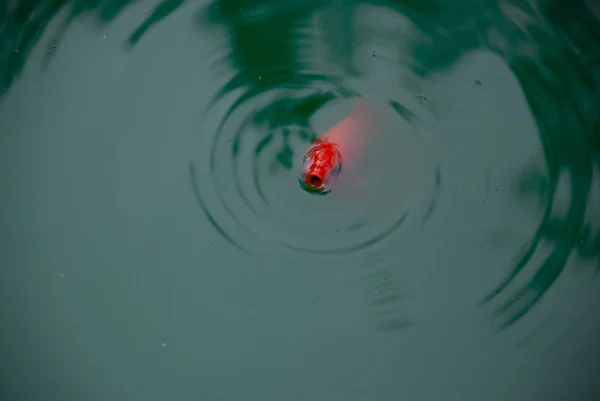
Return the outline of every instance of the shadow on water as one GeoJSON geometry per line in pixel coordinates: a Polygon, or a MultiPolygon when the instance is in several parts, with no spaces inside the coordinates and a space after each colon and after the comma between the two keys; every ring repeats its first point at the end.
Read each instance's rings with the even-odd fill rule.
{"type": "MultiPolygon", "coordinates": [[[[217,230],[242,251],[253,255],[261,236],[250,223],[241,221],[235,209],[241,203],[259,217],[268,208],[276,209],[292,199],[273,200],[268,194],[274,190],[265,178],[293,170],[294,162],[318,134],[310,121],[327,104],[355,96],[355,89],[345,84],[346,78],[361,77],[362,71],[352,61],[364,35],[396,38],[397,31],[373,26],[370,34],[359,34],[361,21],[354,17],[356,9],[365,3],[390,9],[409,19],[419,30],[404,50],[409,58],[403,61],[416,75],[425,79],[453,66],[465,53],[480,49],[492,51],[506,61],[519,82],[536,121],[545,167],[525,169],[514,181],[514,192],[526,207],[542,210],[541,224],[506,277],[481,303],[500,302],[495,311],[507,327],[525,316],[558,279],[570,258],[576,257],[593,263],[600,272],[600,233],[593,203],[598,204],[597,191],[600,169],[600,45],[600,10],[581,0],[571,2],[485,1],[337,1],[219,0],[199,9],[193,19],[199,30],[225,29],[228,53],[218,66],[234,68],[235,74],[214,97],[210,107],[236,91],[241,90],[215,125],[216,137],[208,139],[209,177],[199,177],[194,162],[191,166],[192,183],[201,208],[217,230]],[[237,206],[229,206],[225,197],[212,188],[211,174],[224,167],[218,160],[227,160],[236,191],[237,206]],[[210,206],[219,203],[236,229],[227,228],[210,206]],[[552,249],[537,265],[532,261],[542,245],[552,249]],[[251,169],[245,161],[244,146],[251,149],[251,169]],[[522,275],[531,277],[514,289],[522,275]],[[205,199],[206,193],[213,193],[213,204],[205,199]],[[258,99],[252,108],[247,105],[250,99],[258,99]],[[241,238],[235,230],[247,231],[241,238]]],[[[0,15],[9,16],[0,21],[0,85],[6,92],[17,78],[49,22],[63,9],[68,9],[68,16],[48,51],[49,61],[70,21],[87,13],[102,23],[110,22],[134,2],[118,0],[74,1],[58,0],[1,2],[0,15]]],[[[391,235],[413,211],[394,209],[394,216],[357,238],[356,231],[368,226],[369,220],[355,221],[330,232],[353,232],[336,244],[320,247],[309,241],[287,240],[281,232],[268,233],[286,248],[320,254],[346,254],[369,249],[369,253],[360,253],[359,261],[385,260],[397,239],[391,235]],[[374,246],[388,237],[386,248],[374,246]],[[348,238],[360,239],[352,244],[348,238]]],[[[401,292],[389,267],[366,272],[372,307],[383,313],[378,327],[385,331],[401,330],[410,324],[401,316],[401,292]]],[[[157,5],[129,37],[127,46],[135,46],[149,30],[187,2],[183,0],[167,0],[157,5]]],[[[434,211],[443,174],[436,166],[432,180],[433,192],[421,217],[425,222],[434,211]]],[[[398,117],[415,126],[420,122],[411,106],[389,98],[398,117]]]]}

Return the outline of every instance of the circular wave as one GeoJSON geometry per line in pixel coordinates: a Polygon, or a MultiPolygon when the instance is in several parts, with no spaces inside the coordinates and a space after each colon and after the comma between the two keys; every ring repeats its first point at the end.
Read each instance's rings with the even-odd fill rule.
{"type": "Polygon", "coordinates": [[[380,132],[366,133],[359,155],[350,168],[342,172],[334,189],[328,196],[314,196],[303,191],[297,181],[303,156],[315,137],[348,115],[360,91],[321,80],[301,88],[292,90],[280,89],[266,91],[252,97],[222,98],[207,109],[203,116],[202,126],[194,137],[190,172],[194,193],[203,212],[218,232],[241,251],[249,255],[278,256],[293,258],[300,256],[322,258],[331,257],[340,262],[346,258],[383,259],[393,251],[398,236],[428,220],[434,210],[441,178],[431,133],[435,130],[435,119],[410,96],[394,99],[374,99],[373,105],[380,123],[380,132]]]}

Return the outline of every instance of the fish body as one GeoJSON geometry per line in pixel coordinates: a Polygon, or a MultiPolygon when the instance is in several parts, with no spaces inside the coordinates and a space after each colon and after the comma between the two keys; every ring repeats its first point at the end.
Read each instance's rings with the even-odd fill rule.
{"type": "Polygon", "coordinates": [[[316,140],[303,158],[303,171],[299,181],[303,189],[312,193],[325,194],[331,191],[329,186],[342,170],[342,164],[350,162],[362,144],[362,139],[368,124],[372,120],[372,116],[367,110],[364,100],[358,100],[350,116],[338,123],[316,140]]]}

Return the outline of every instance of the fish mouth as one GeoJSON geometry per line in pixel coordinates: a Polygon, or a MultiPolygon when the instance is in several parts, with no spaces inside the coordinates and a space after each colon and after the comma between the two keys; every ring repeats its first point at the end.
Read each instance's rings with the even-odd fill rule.
{"type": "Polygon", "coordinates": [[[329,193],[331,191],[321,186],[314,186],[307,184],[303,177],[300,177],[298,180],[301,188],[308,193],[318,195],[325,195],[329,193]]]}
{"type": "Polygon", "coordinates": [[[309,185],[315,188],[319,188],[323,186],[323,182],[322,178],[317,175],[313,174],[306,176],[306,180],[309,185]]]}

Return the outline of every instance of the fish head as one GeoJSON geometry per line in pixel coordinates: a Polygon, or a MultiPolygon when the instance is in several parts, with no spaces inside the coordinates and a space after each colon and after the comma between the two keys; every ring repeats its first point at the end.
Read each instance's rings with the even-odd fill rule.
{"type": "Polygon", "coordinates": [[[341,155],[338,149],[334,144],[326,142],[320,142],[310,148],[303,160],[303,171],[299,180],[302,188],[310,193],[325,194],[330,191],[327,187],[331,182],[341,171],[341,155]]]}

